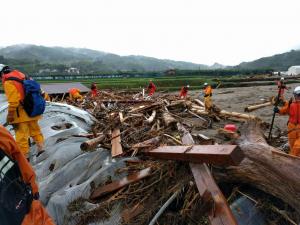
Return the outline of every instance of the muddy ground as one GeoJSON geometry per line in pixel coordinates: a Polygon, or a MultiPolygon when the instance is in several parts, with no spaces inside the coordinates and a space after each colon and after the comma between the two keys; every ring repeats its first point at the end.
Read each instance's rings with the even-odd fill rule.
{"type": "MultiPolygon", "coordinates": [[[[277,90],[278,92],[277,86],[265,86],[249,87],[227,88],[222,88],[214,90],[213,99],[213,103],[222,109],[229,111],[244,113],[244,108],[252,104],[258,103],[262,103],[268,99],[273,96],[277,96],[277,90]],[[222,94],[222,92],[227,92],[229,91],[233,91],[233,93],[222,94]]],[[[259,117],[264,121],[270,123],[272,118],[273,112],[273,106],[269,106],[262,108],[249,113],[255,115],[259,117]]],[[[275,125],[279,127],[283,131],[285,131],[287,127],[286,127],[288,116],[280,116],[277,114],[275,118],[275,125]]],[[[285,99],[289,100],[295,87],[300,84],[292,84],[287,87],[291,87],[290,89],[285,91],[285,99]]],[[[190,96],[196,97],[200,92],[193,91],[190,96]]]]}

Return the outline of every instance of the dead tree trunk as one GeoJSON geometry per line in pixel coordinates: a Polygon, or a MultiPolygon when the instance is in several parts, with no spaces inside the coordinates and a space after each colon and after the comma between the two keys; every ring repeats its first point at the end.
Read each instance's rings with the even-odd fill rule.
{"type": "Polygon", "coordinates": [[[267,143],[263,137],[262,133],[258,124],[253,121],[250,121],[243,126],[241,130],[242,134],[240,138],[237,141],[245,156],[244,160],[240,164],[239,166],[234,166],[228,167],[224,170],[220,171],[216,169],[214,172],[218,181],[245,183],[251,185],[284,201],[300,213],[300,158],[291,156],[278,151],[277,149],[267,144],[267,143]]]}

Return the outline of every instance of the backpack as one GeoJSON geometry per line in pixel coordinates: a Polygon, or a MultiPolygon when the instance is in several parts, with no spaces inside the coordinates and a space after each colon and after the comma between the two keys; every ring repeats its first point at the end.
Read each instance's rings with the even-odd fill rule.
{"type": "Polygon", "coordinates": [[[24,98],[22,102],[21,103],[24,109],[29,117],[33,117],[44,114],[46,103],[41,93],[41,91],[40,84],[33,80],[26,79],[24,80],[14,77],[10,77],[5,80],[9,80],[16,81],[22,84],[24,89],[24,98]]]}
{"type": "Polygon", "coordinates": [[[30,185],[25,183],[22,178],[18,163],[11,158],[0,148],[0,220],[1,225],[21,225],[23,220],[26,215],[30,210],[33,199],[32,190],[30,185]]]}

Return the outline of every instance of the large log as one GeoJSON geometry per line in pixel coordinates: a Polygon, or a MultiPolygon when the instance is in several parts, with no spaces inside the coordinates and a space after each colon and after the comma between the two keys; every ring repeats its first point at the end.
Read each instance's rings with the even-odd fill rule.
{"type": "Polygon", "coordinates": [[[244,110],[246,112],[250,112],[258,109],[261,108],[272,105],[272,102],[268,102],[260,104],[259,104],[246,107],[244,110]]]}
{"type": "Polygon", "coordinates": [[[291,156],[284,153],[278,153],[279,151],[267,143],[263,136],[258,123],[254,121],[250,121],[240,128],[242,134],[237,143],[244,153],[245,157],[239,166],[231,166],[221,171],[216,169],[214,173],[217,177],[219,181],[226,182],[232,182],[245,183],[253,186],[282,200],[288,204],[300,213],[300,158],[291,156]]]}

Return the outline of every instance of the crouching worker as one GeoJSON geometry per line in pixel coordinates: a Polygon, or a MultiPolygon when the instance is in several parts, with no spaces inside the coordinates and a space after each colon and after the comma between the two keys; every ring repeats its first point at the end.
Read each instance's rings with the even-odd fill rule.
{"type": "Polygon", "coordinates": [[[6,97],[8,102],[8,106],[7,123],[12,125],[14,129],[16,141],[21,151],[25,156],[27,158],[29,158],[29,143],[28,139],[32,137],[36,143],[38,152],[37,156],[44,152],[44,138],[41,132],[38,122],[41,116],[45,109],[45,102],[42,96],[39,84],[32,80],[28,80],[24,74],[16,70],[13,70],[8,66],[0,64],[0,75],[2,79],[2,83],[6,97]]]}
{"type": "Polygon", "coordinates": [[[294,89],[293,96],[294,94],[294,99],[292,99],[288,102],[286,101],[283,107],[279,109],[278,107],[274,107],[274,112],[283,115],[289,114],[288,127],[288,139],[290,148],[290,152],[289,154],[300,157],[300,86],[299,86],[294,89]]]}
{"type": "Polygon", "coordinates": [[[78,101],[76,100],[82,101],[83,99],[82,95],[80,94],[80,90],[77,88],[72,88],[69,90],[69,94],[70,100],[73,100],[78,101]]]}
{"type": "Polygon", "coordinates": [[[0,225],[54,225],[53,222],[39,200],[39,196],[38,187],[35,181],[35,174],[32,168],[22,153],[11,135],[4,127],[0,125],[0,199],[0,225]]]}
{"type": "Polygon", "coordinates": [[[189,85],[185,85],[187,86],[183,86],[181,89],[179,96],[181,99],[186,98],[189,88],[189,85]]]}

